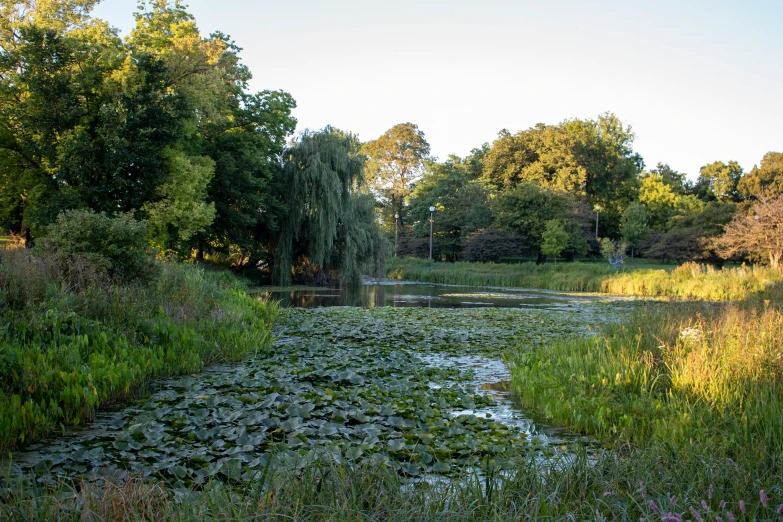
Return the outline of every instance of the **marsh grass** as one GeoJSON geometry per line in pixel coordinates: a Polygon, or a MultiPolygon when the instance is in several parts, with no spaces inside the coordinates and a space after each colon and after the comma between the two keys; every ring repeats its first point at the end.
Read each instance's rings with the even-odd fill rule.
{"type": "Polygon", "coordinates": [[[692,450],[678,450],[665,446],[623,454],[609,450],[589,459],[584,450],[546,462],[531,458],[503,476],[484,475],[468,470],[454,480],[410,483],[385,467],[351,467],[328,461],[296,471],[268,470],[263,479],[242,487],[215,481],[198,490],[174,491],[134,479],[120,479],[99,483],[61,483],[51,486],[18,483],[1,493],[0,516],[3,520],[126,521],[332,520],[372,521],[445,520],[451,521],[502,520],[658,520],[655,511],[685,514],[693,509],[706,520],[731,512],[738,520],[774,520],[783,494],[772,476],[754,477],[744,471],[744,464],[692,450]],[[739,508],[742,500],[746,513],[739,508]]]}
{"type": "Polygon", "coordinates": [[[36,254],[24,249],[0,250],[0,454],[19,445],[31,442],[54,430],[90,421],[98,408],[136,396],[155,378],[197,372],[206,364],[239,360],[246,353],[270,346],[272,338],[270,328],[278,312],[278,306],[247,296],[243,285],[229,274],[171,262],[159,262],[159,276],[145,283],[112,280],[99,270],[92,270],[88,262],[73,262],[65,269],[51,256],[36,254]]]}
{"type": "Polygon", "coordinates": [[[577,291],[646,296],[662,296],[695,299],[716,300],[741,300],[763,291],[783,280],[783,271],[757,266],[752,267],[742,266],[720,270],[708,265],[689,263],[672,270],[641,268],[631,270],[617,271],[607,264],[574,262],[557,265],[528,263],[514,264],[474,263],[461,262],[451,263],[434,263],[427,260],[407,258],[389,260],[387,276],[393,279],[448,284],[529,288],[537,288],[561,291],[577,291]]]}

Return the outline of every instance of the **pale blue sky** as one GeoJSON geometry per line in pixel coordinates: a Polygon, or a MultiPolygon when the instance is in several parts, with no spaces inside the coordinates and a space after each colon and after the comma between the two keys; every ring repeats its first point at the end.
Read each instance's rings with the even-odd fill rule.
{"type": "MultiPolygon", "coordinates": [[[[662,161],[694,178],[702,164],[718,160],[738,160],[747,172],[768,150],[783,151],[783,0],[765,1],[632,1],[543,1],[310,1],[192,0],[188,3],[204,35],[217,29],[228,34],[243,48],[242,59],[254,74],[252,90],[283,89],[295,96],[300,130],[331,125],[358,133],[362,140],[371,140],[396,123],[411,121],[423,129],[435,155],[444,160],[449,153],[461,155],[494,138],[502,127],[515,132],[541,122],[554,124],[566,118],[590,118],[609,109],[635,128],[637,148],[649,168],[662,161]]],[[[127,34],[133,23],[136,0],[104,0],[93,12],[127,34]]]]}

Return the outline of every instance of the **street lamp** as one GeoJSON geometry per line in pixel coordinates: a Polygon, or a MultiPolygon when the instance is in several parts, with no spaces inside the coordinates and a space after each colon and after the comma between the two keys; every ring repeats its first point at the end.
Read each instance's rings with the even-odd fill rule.
{"type": "Polygon", "coordinates": [[[600,209],[601,211],[601,206],[599,205],[595,205],[596,217],[596,230],[595,235],[596,241],[598,238],[598,232],[599,214],[600,209]]]}
{"type": "Polygon", "coordinates": [[[432,247],[433,229],[435,206],[430,206],[429,209],[431,214],[430,221],[430,245],[429,256],[430,262],[432,259],[432,247]]]}
{"type": "Polygon", "coordinates": [[[394,253],[394,257],[398,256],[397,255],[398,234],[398,224],[399,214],[395,212],[394,218],[395,216],[395,238],[394,253]]]}

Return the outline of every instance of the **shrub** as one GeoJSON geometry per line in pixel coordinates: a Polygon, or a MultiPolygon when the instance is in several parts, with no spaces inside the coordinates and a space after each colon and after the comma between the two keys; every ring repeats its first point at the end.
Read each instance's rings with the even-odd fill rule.
{"type": "Polygon", "coordinates": [[[89,210],[71,210],[60,214],[56,222],[51,225],[41,247],[42,252],[54,254],[65,274],[76,275],[91,271],[97,274],[104,271],[110,278],[128,281],[133,280],[150,280],[156,273],[154,257],[147,241],[148,222],[144,221],[137,221],[129,214],[118,214],[113,217],[89,210]]]}
{"type": "Polygon", "coordinates": [[[520,257],[527,254],[527,247],[525,239],[519,235],[506,233],[495,229],[487,229],[475,233],[470,237],[466,246],[463,252],[463,256],[466,261],[493,262],[499,262],[501,258],[516,257],[520,257]]]}

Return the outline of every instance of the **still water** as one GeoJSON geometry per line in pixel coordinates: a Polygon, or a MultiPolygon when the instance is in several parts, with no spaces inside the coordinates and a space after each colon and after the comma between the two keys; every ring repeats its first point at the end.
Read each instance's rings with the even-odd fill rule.
{"type": "Polygon", "coordinates": [[[615,301],[621,298],[595,294],[573,293],[542,290],[501,288],[500,287],[480,288],[458,285],[446,285],[397,281],[371,281],[358,288],[295,288],[282,290],[259,288],[260,295],[280,302],[282,307],[303,307],[307,308],[341,306],[368,308],[386,306],[399,307],[460,308],[475,308],[486,307],[544,309],[560,310],[603,301],[615,301]]]}

